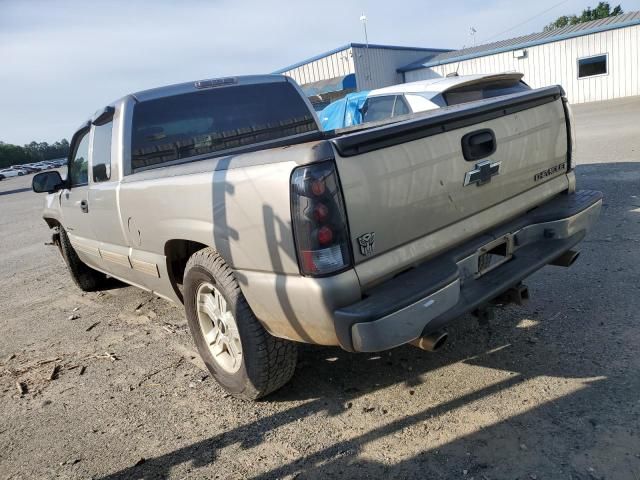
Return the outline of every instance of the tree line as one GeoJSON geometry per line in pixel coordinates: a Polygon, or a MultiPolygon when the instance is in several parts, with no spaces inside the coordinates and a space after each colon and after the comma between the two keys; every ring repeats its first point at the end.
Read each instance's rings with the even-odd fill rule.
{"type": "Polygon", "coordinates": [[[19,165],[29,163],[66,157],[69,152],[69,143],[66,138],[51,144],[44,142],[32,142],[26,145],[21,146],[5,143],[0,140],[0,168],[5,168],[14,165],[19,165]]]}
{"type": "Polygon", "coordinates": [[[586,7],[580,15],[566,15],[558,17],[556,20],[545,27],[543,31],[550,31],[568,26],[605,18],[612,16],[622,15],[624,12],[620,4],[612,9],[608,2],[599,2],[595,8],[586,7]]]}

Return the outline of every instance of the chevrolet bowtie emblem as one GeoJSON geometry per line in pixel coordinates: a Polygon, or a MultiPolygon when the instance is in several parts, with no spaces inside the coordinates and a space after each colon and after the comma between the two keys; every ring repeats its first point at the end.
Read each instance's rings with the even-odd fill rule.
{"type": "Polygon", "coordinates": [[[479,186],[490,182],[492,177],[499,174],[500,166],[501,162],[492,163],[489,161],[484,161],[476,164],[475,169],[465,173],[464,186],[475,184],[479,186]]]}

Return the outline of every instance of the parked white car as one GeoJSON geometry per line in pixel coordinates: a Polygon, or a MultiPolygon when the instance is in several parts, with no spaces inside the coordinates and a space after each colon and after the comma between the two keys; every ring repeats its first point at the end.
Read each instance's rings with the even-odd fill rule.
{"type": "Polygon", "coordinates": [[[24,175],[24,171],[20,170],[8,169],[3,169],[5,170],[0,170],[0,174],[1,174],[6,178],[24,175]]]}
{"type": "Polygon", "coordinates": [[[40,162],[35,164],[32,166],[41,170],[47,170],[55,167],[50,163],[48,162],[40,162]]]}
{"type": "Polygon", "coordinates": [[[514,73],[489,74],[443,77],[395,85],[369,91],[352,93],[326,107],[318,114],[324,131],[348,127],[364,123],[380,121],[402,116],[485,99],[527,91],[532,89],[522,81],[523,73],[514,73]]]}

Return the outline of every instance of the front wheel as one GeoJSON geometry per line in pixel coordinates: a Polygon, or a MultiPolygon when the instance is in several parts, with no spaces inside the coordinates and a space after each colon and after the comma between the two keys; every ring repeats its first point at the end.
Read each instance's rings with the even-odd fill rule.
{"type": "Polygon", "coordinates": [[[74,282],[82,291],[89,292],[105,289],[109,287],[109,280],[106,275],[91,268],[84,264],[75,251],[71,243],[65,230],[61,226],[59,229],[59,243],[60,251],[69,271],[70,275],[74,282]]]}
{"type": "Polygon", "coordinates": [[[189,327],[201,357],[214,378],[226,391],[239,398],[254,400],[277,390],[289,381],[293,375],[297,359],[297,347],[295,343],[271,336],[258,321],[249,306],[232,271],[214,249],[206,248],[195,253],[187,263],[184,278],[184,304],[189,327]]]}

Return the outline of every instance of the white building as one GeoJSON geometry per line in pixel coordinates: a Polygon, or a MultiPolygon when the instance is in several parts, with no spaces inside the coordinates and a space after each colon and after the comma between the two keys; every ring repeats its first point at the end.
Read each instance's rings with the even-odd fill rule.
{"type": "Polygon", "coordinates": [[[514,71],[524,73],[524,81],[534,88],[558,84],[564,88],[570,101],[574,103],[597,101],[629,96],[640,95],[640,12],[632,12],[618,16],[567,27],[548,32],[539,33],[460,50],[440,53],[400,68],[406,82],[444,76],[456,72],[460,75],[479,73],[496,73],[514,71]]]}
{"type": "Polygon", "coordinates": [[[640,95],[640,12],[631,12],[623,15],[566,27],[548,32],[542,32],[460,50],[451,50],[352,43],[281,69],[273,73],[282,73],[295,79],[311,99],[319,107],[352,91],[379,88],[395,84],[444,76],[457,72],[459,75],[516,71],[524,74],[524,81],[534,88],[560,84],[573,104],[640,95]]]}
{"type": "Polygon", "coordinates": [[[450,50],[384,45],[351,43],[273,72],[290,76],[300,84],[307,95],[318,102],[327,103],[332,100],[352,91],[368,90],[396,84],[403,82],[403,75],[397,70],[407,64],[450,50]],[[323,96],[321,101],[318,96],[323,96]]]}

